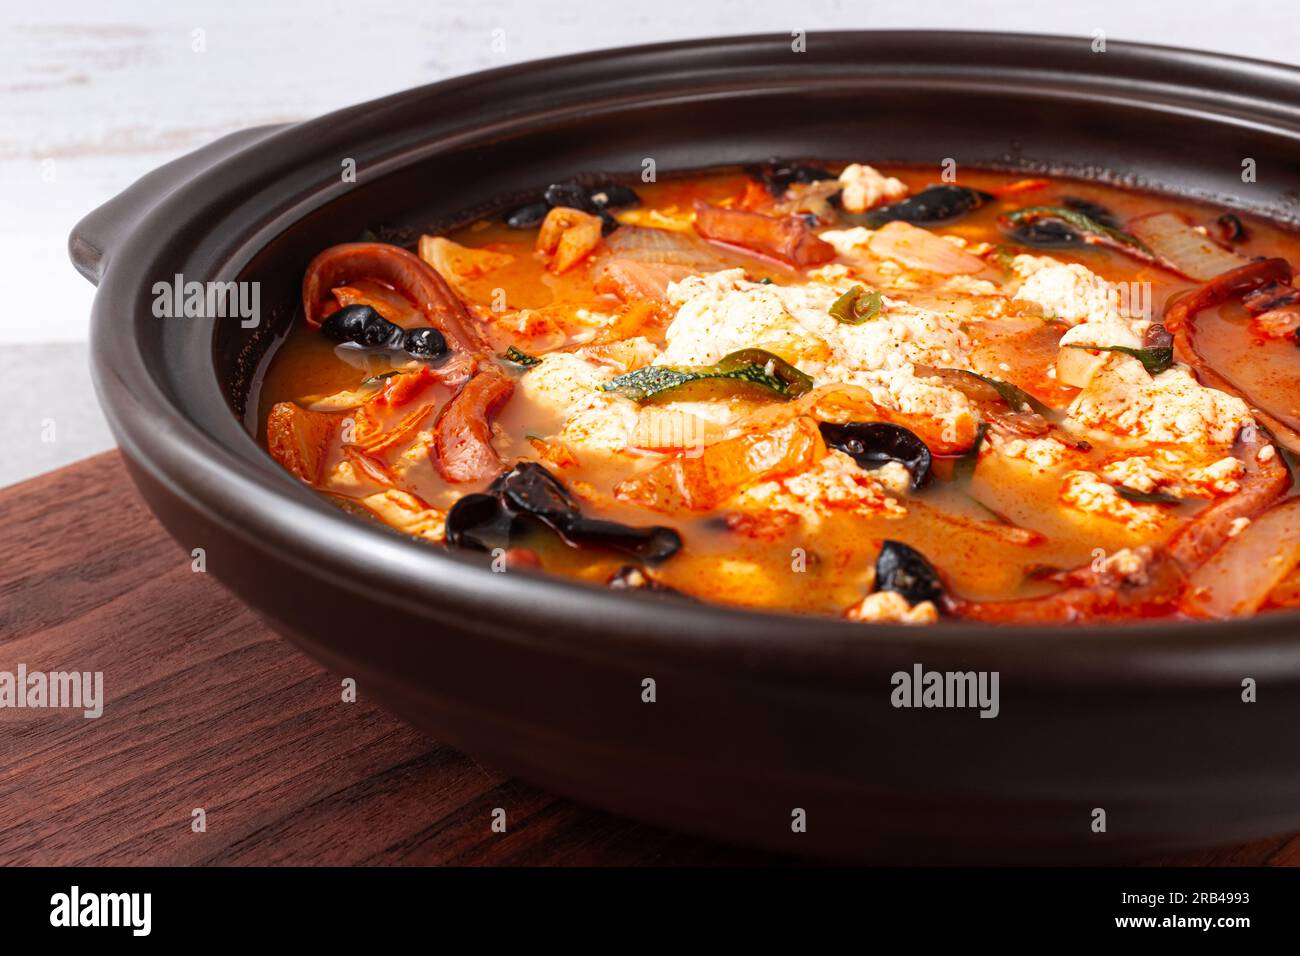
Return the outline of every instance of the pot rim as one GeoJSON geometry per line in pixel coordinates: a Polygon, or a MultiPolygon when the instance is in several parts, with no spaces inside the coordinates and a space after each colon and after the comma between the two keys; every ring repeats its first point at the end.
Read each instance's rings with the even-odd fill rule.
{"type": "MultiPolygon", "coordinates": [[[[175,234],[197,232],[187,256],[207,256],[211,279],[232,279],[270,239],[340,194],[339,184],[320,184],[283,201],[231,237],[215,241],[197,226],[213,209],[260,203],[303,157],[304,141],[378,123],[401,107],[505,80],[553,74],[563,68],[603,66],[614,76],[686,53],[734,56],[790,38],[780,34],[677,41],[596,51],[516,64],[435,83],[286,127],[254,131],[214,164],[138,210],[116,249],[97,249],[102,283],[93,308],[92,364],[101,402],[125,456],[203,516],[240,536],[252,548],[273,550],[291,564],[367,599],[398,605],[423,619],[556,653],[664,660],[663,654],[692,667],[740,667],[752,673],[822,682],[850,681],[909,656],[934,668],[951,662],[1014,671],[1054,686],[1139,684],[1202,685],[1259,673],[1300,681],[1300,611],[1226,622],[1144,621],[1121,625],[995,626],[943,622],[922,628],[857,624],[834,618],[669,601],[527,572],[493,573],[466,556],[437,549],[346,515],[288,476],[232,418],[229,427],[200,427],[168,393],[142,349],[138,323],[117,317],[142,315],[152,277],[172,274],[158,265],[175,259],[175,234]]],[[[1159,66],[1172,61],[1212,73],[1223,103],[1238,104],[1246,93],[1221,86],[1223,72],[1238,76],[1246,91],[1268,79],[1300,92],[1300,68],[1218,54],[1112,41],[1116,62],[1159,66]]],[[[1044,50],[1087,43],[1083,38],[1018,34],[929,31],[829,31],[811,34],[840,44],[881,40],[930,48],[1044,50]]],[[[380,175],[454,141],[411,145],[360,143],[372,175],[380,175]]],[[[1300,137],[1300,109],[1277,103],[1273,122],[1300,137]]],[[[185,340],[212,342],[214,320],[186,320],[185,340]]],[[[202,399],[221,394],[214,368],[211,380],[192,384],[202,399]]],[[[649,101],[670,94],[653,91],[640,93],[649,101]]],[[[1206,92],[1184,87],[1178,98],[1206,92]]],[[[79,224],[71,243],[84,242],[79,224]]],[[[519,122],[506,112],[496,122],[519,122]]],[[[592,107],[569,101],[566,110],[592,107]]]]}

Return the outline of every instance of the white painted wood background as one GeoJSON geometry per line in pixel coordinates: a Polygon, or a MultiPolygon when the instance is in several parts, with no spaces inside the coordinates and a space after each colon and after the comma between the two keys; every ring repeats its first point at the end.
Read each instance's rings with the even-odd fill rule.
{"type": "Polygon", "coordinates": [[[0,12],[0,371],[9,387],[0,420],[8,451],[0,459],[0,486],[111,446],[93,399],[84,360],[92,288],[71,269],[65,250],[67,234],[78,218],[152,168],[234,128],[297,119],[439,79],[505,63],[610,46],[720,34],[809,31],[839,28],[1005,30],[1090,36],[1099,28],[1109,37],[1202,48],[1293,63],[1300,62],[1300,20],[1294,0],[1247,0],[1196,5],[1179,0],[1043,3],[1038,0],[977,0],[893,4],[819,0],[610,0],[604,3],[515,0],[402,0],[398,2],[233,0],[186,2],[59,0],[36,4],[11,1],[0,12]],[[503,31],[503,49],[493,49],[494,31],[503,31]]]}

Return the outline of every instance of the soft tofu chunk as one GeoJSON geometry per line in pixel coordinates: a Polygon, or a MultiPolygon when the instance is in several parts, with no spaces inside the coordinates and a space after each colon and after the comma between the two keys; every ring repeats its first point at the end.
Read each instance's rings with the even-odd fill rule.
{"type": "Polygon", "coordinates": [[[1136,349],[1142,347],[1142,337],[1131,324],[1114,315],[1100,320],[1084,322],[1068,329],[1059,340],[1059,349],[1054,369],[1061,384],[1085,389],[1094,377],[1106,364],[1111,354],[1108,350],[1118,347],[1136,349]]]}
{"type": "Polygon", "coordinates": [[[839,293],[829,285],[786,286],[768,285],[748,281],[740,268],[701,277],[693,276],[670,285],[667,296],[678,312],[666,332],[666,346],[656,364],[699,366],[715,364],[723,356],[738,349],[761,346],[791,361],[811,356],[824,359],[830,355],[822,337],[834,323],[827,312],[839,293]]]}
{"type": "Polygon", "coordinates": [[[631,402],[596,391],[571,415],[557,434],[557,438],[580,454],[591,451],[600,452],[621,452],[628,448],[637,433],[639,419],[636,408],[631,402]]]}
{"type": "Polygon", "coordinates": [[[971,344],[957,322],[944,314],[915,306],[897,298],[885,297],[877,317],[858,325],[841,324],[829,315],[830,305],[851,286],[817,283],[795,286],[766,285],[745,280],[742,270],[731,270],[704,277],[692,277],[669,287],[669,297],[679,309],[666,334],[668,346],[658,360],[659,364],[706,365],[737,349],[760,345],[779,354],[782,344],[813,356],[811,367],[799,366],[809,375],[822,371],[833,381],[845,372],[899,369],[916,363],[952,367],[965,363],[971,344]],[[820,363],[816,358],[816,342],[825,344],[820,363]]]}
{"type": "Polygon", "coordinates": [[[915,366],[967,367],[971,345],[959,319],[886,296],[876,317],[859,325],[842,324],[829,315],[830,305],[848,288],[817,283],[795,286],[767,285],[748,281],[740,269],[691,278],[670,285],[669,297],[679,308],[666,334],[667,347],[655,363],[694,366],[714,364],[727,353],[746,347],[763,347],[790,361],[821,385],[843,383],[865,387],[876,403],[908,415],[934,418],[942,430],[958,435],[970,432],[973,412],[968,399],[957,390],[916,377],[915,366]]]}
{"type": "Polygon", "coordinates": [[[873,231],[859,225],[848,229],[824,231],[819,235],[822,240],[831,244],[839,256],[849,259],[853,259],[860,256],[870,255],[868,247],[873,231]]]}
{"type": "MultiPolygon", "coordinates": [[[[768,515],[781,514],[794,516],[811,529],[837,514],[850,513],[862,516],[882,516],[895,519],[906,517],[906,506],[890,493],[898,493],[893,486],[901,481],[897,471],[866,471],[846,454],[833,450],[811,467],[793,475],[756,484],[732,498],[726,507],[736,512],[768,515]]],[[[906,472],[903,468],[903,484],[906,484],[906,472]]]]}
{"type": "Polygon", "coordinates": [[[1087,346],[1105,348],[1121,347],[1137,349],[1142,347],[1143,341],[1131,324],[1115,316],[1109,316],[1098,320],[1085,322],[1070,328],[1062,336],[1059,342],[1061,349],[1070,346],[1087,346]]]}
{"type": "Polygon", "coordinates": [[[850,608],[845,614],[848,619],[861,622],[878,623],[928,624],[938,620],[938,613],[933,603],[926,600],[912,607],[902,595],[892,591],[880,591],[868,595],[858,604],[850,608]]]}
{"type": "Polygon", "coordinates": [[[1102,368],[1074,400],[1068,411],[1068,424],[1077,429],[1096,429],[1116,439],[1129,439],[1136,443],[1163,443],[1198,447],[1230,445],[1241,429],[1252,421],[1249,409],[1243,401],[1226,393],[1200,385],[1186,366],[1175,366],[1151,377],[1136,359],[1122,355],[1111,355],[1102,368]]]}
{"type": "Polygon", "coordinates": [[[970,351],[970,341],[959,322],[944,314],[908,304],[902,300],[885,297],[878,318],[859,325],[834,324],[826,335],[839,366],[846,370],[878,371],[919,364],[950,368],[966,366],[970,351]]]}
{"type": "Polygon", "coordinates": [[[1129,456],[1108,462],[1099,471],[1108,481],[1143,493],[1162,492],[1182,498],[1211,498],[1235,493],[1240,490],[1240,480],[1245,474],[1245,464],[1231,455],[1210,461],[1172,449],[1159,449],[1149,454],[1129,456]]]}
{"type": "Polygon", "coordinates": [[[992,437],[989,442],[997,453],[1007,458],[1024,461],[1033,465],[1040,471],[1046,471],[1060,466],[1077,457],[1077,453],[1056,438],[1048,436],[1041,438],[1012,438],[992,437]]]}
{"type": "MultiPolygon", "coordinates": [[[[887,494],[885,482],[895,486],[900,484],[899,469],[903,472],[901,484],[905,489],[910,478],[903,467],[894,463],[876,471],[866,471],[847,455],[838,451],[832,451],[810,470],[784,479],[783,483],[787,491],[804,502],[832,510],[847,510],[862,514],[887,514],[899,518],[906,514],[905,507],[887,494]]],[[[895,494],[901,493],[896,487],[890,487],[895,494]]]]}
{"type": "Polygon", "coordinates": [[[519,397],[533,408],[533,415],[530,421],[538,430],[545,431],[557,427],[588,399],[599,386],[617,374],[614,369],[572,353],[554,352],[543,357],[540,363],[530,368],[519,380],[517,388],[519,397]]]}
{"type": "Polygon", "coordinates": [[[1102,322],[1119,318],[1119,295],[1113,285],[1079,264],[1060,262],[1049,257],[1022,254],[1014,257],[1011,264],[1012,272],[1022,281],[1013,298],[1037,304],[1046,316],[1074,325],[1085,322],[1102,322]]]}
{"type": "Polygon", "coordinates": [[[1157,506],[1134,503],[1124,498],[1112,487],[1099,479],[1095,474],[1084,471],[1071,471],[1064,476],[1058,498],[1064,506],[1084,516],[1118,522],[1132,533],[1149,534],[1159,532],[1164,517],[1157,506]]]}
{"type": "Polygon", "coordinates": [[[585,450],[620,451],[627,447],[637,424],[637,408],[634,403],[614,393],[601,391],[600,386],[618,374],[618,370],[577,354],[556,352],[546,355],[539,364],[531,368],[519,379],[516,398],[529,409],[528,423],[533,430],[544,433],[554,433],[561,441],[585,450]]]}
{"type": "Polygon", "coordinates": [[[842,190],[841,196],[843,207],[849,212],[860,213],[878,205],[899,200],[907,196],[908,188],[904,183],[896,178],[886,176],[870,166],[861,164],[851,164],[841,173],[839,180],[842,190]]]}

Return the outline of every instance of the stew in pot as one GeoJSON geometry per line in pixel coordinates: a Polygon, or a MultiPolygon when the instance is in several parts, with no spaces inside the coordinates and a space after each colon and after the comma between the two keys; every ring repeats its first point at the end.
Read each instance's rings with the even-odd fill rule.
{"type": "Polygon", "coordinates": [[[772,164],[633,186],[591,179],[552,185],[533,202],[407,247],[366,240],[327,248],[307,267],[302,316],[269,367],[260,398],[266,448],[287,471],[347,509],[439,546],[489,553],[498,569],[536,568],[605,586],[689,600],[840,615],[859,621],[1089,622],[1157,617],[1223,618],[1300,605],[1300,511],[1289,463],[1300,447],[1300,291],[1291,282],[1300,240],[1274,223],[1195,202],[1079,181],[971,171],[950,183],[917,168],[772,164]]]}

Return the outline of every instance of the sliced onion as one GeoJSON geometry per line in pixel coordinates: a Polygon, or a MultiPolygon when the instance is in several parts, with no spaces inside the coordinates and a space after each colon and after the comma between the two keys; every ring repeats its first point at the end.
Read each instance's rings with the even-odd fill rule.
{"type": "Polygon", "coordinates": [[[1289,575],[1300,560],[1300,499],[1293,498],[1274,507],[1254,520],[1190,575],[1188,588],[1182,601],[1182,609],[1187,613],[1204,618],[1224,618],[1249,616],[1258,610],[1275,586],[1289,575]]]}
{"type": "Polygon", "coordinates": [[[1206,281],[1232,269],[1245,265],[1250,260],[1223,249],[1175,213],[1163,212],[1141,217],[1130,222],[1128,226],[1130,233],[1148,245],[1157,256],[1164,260],[1177,271],[1197,281],[1206,281]]]}
{"type": "Polygon", "coordinates": [[[662,229],[631,226],[624,226],[607,237],[606,244],[613,257],[650,265],[685,266],[696,272],[718,271],[730,267],[727,258],[695,235],[662,229]]]}
{"type": "Polygon", "coordinates": [[[875,231],[868,241],[869,250],[878,258],[894,260],[910,268],[948,275],[955,274],[969,274],[981,271],[984,267],[983,261],[928,230],[900,221],[893,221],[875,231]]]}
{"type": "Polygon", "coordinates": [[[592,271],[594,288],[597,292],[615,295],[629,305],[643,301],[668,302],[668,285],[696,273],[688,267],[673,265],[653,265],[622,258],[604,258],[592,271]]]}
{"type": "Polygon", "coordinates": [[[738,254],[731,255],[697,237],[689,223],[690,234],[664,229],[625,225],[606,237],[605,244],[608,254],[600,256],[592,272],[595,291],[614,295],[629,303],[647,300],[666,302],[668,284],[691,275],[715,272],[730,268],[749,259],[738,254]]]}

